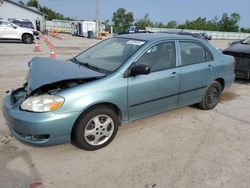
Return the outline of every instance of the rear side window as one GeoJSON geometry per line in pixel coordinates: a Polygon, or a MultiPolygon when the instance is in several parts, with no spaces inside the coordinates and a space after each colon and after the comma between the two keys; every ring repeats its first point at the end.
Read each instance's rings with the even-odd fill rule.
{"type": "Polygon", "coordinates": [[[11,23],[3,21],[0,21],[1,22],[0,25],[4,27],[13,27],[13,25],[11,23]]]}
{"type": "Polygon", "coordinates": [[[183,66],[188,65],[200,63],[211,61],[213,60],[213,58],[210,51],[202,45],[198,43],[192,42],[180,42],[181,57],[182,63],[183,66]]]}
{"type": "Polygon", "coordinates": [[[151,68],[151,72],[154,72],[163,70],[171,68],[175,66],[176,64],[176,58],[175,43],[173,42],[162,42],[164,43],[157,44],[152,47],[145,52],[139,59],[136,63],[137,65],[140,64],[146,65],[150,67],[151,68]]]}

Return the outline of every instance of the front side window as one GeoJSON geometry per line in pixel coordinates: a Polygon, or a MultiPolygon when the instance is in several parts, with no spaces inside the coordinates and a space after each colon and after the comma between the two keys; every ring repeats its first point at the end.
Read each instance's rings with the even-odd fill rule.
{"type": "Polygon", "coordinates": [[[156,45],[152,47],[143,54],[136,63],[137,65],[142,64],[150,67],[151,71],[152,72],[159,71],[171,68],[175,66],[176,62],[176,56],[175,43],[173,42],[165,42],[156,45]]]}
{"type": "Polygon", "coordinates": [[[145,41],[123,38],[110,38],[90,48],[81,54],[76,57],[75,58],[76,61],[82,64],[88,65],[108,72],[112,72],[116,70],[118,68],[132,55],[145,43],[145,41]]]}
{"type": "Polygon", "coordinates": [[[181,57],[182,63],[183,66],[188,65],[200,63],[211,61],[213,60],[213,58],[211,54],[208,50],[208,49],[201,45],[201,44],[193,42],[180,42],[181,57]]]}

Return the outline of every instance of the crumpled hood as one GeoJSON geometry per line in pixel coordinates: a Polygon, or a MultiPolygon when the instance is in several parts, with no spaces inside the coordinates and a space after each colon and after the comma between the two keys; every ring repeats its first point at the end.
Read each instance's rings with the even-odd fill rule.
{"type": "Polygon", "coordinates": [[[250,54],[250,45],[246,44],[243,44],[239,42],[240,43],[236,43],[230,46],[223,51],[226,52],[230,52],[237,53],[250,54]]]}
{"type": "Polygon", "coordinates": [[[105,74],[91,70],[83,66],[80,66],[70,61],[58,60],[54,60],[49,58],[35,57],[28,63],[29,67],[29,74],[27,78],[27,90],[28,94],[32,93],[35,90],[42,86],[49,84],[55,83],[61,81],[71,80],[76,79],[87,79],[101,77],[105,76],[105,74]]]}

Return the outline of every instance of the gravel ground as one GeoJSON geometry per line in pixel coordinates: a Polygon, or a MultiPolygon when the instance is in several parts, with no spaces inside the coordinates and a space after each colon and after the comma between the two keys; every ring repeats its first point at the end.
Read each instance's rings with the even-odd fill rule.
{"type": "MultiPolygon", "coordinates": [[[[249,114],[250,106],[250,85],[248,81],[237,80],[231,89],[225,91],[219,104],[213,111],[203,111],[193,106],[178,109],[132,122],[125,126],[120,127],[117,136],[109,146],[97,151],[90,152],[81,150],[69,144],[47,147],[34,147],[22,144],[14,139],[9,132],[1,112],[0,119],[0,187],[33,187],[74,187],[95,188],[99,187],[108,188],[126,188],[130,187],[147,188],[172,188],[176,187],[181,188],[186,187],[195,188],[206,187],[245,188],[250,187],[250,118],[249,114]]],[[[42,52],[38,53],[33,52],[34,46],[16,42],[8,43],[1,41],[0,46],[0,64],[1,68],[0,97],[1,102],[7,89],[19,87],[24,81],[27,70],[27,63],[33,56],[49,56],[49,51],[45,43],[41,42],[42,52]]],[[[55,51],[58,58],[67,59],[99,41],[75,37],[68,35],[62,35],[63,41],[52,38],[52,43],[56,46],[55,51]]],[[[226,48],[228,41],[210,41],[218,48],[226,48]]]]}

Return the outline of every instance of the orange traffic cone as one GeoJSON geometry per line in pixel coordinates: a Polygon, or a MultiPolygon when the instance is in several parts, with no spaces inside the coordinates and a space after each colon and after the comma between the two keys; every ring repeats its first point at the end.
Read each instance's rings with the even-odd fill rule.
{"type": "Polygon", "coordinates": [[[50,49],[54,49],[55,46],[51,43],[50,42],[49,47],[50,49]]]}
{"type": "Polygon", "coordinates": [[[46,42],[48,46],[51,44],[49,37],[48,37],[46,42]]]}
{"type": "Polygon", "coordinates": [[[52,47],[50,54],[50,58],[53,59],[57,58],[56,57],[56,55],[52,47]]]}
{"type": "Polygon", "coordinates": [[[34,49],[34,52],[41,52],[41,51],[38,41],[36,41],[34,49]]]}

